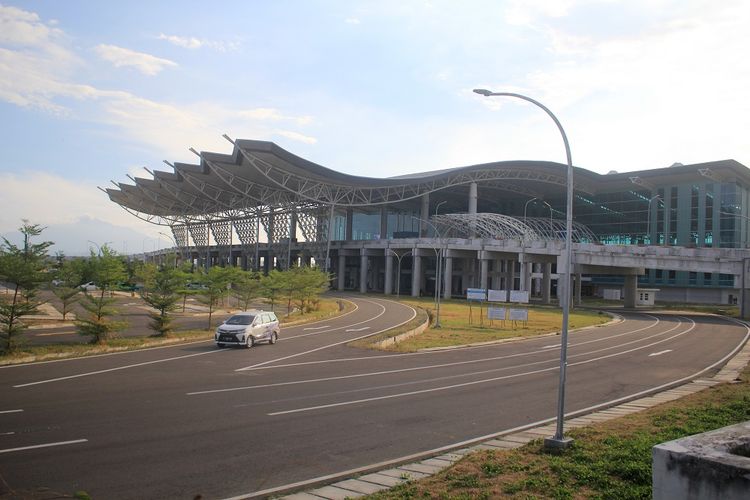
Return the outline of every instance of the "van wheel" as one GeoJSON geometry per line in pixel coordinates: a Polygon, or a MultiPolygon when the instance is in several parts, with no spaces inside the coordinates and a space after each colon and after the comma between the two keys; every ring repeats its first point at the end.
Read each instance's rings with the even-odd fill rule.
{"type": "Polygon", "coordinates": [[[245,347],[248,348],[250,348],[254,346],[254,337],[251,335],[250,334],[247,338],[245,347]]]}
{"type": "Polygon", "coordinates": [[[278,338],[278,334],[275,332],[273,332],[269,340],[270,345],[271,344],[275,344],[277,342],[278,338]]]}

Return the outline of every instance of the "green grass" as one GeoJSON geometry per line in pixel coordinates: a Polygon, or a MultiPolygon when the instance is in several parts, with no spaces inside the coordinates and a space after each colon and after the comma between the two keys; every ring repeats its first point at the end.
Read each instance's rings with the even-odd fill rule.
{"type": "MultiPolygon", "coordinates": [[[[401,351],[413,351],[426,348],[443,347],[539,335],[560,331],[562,322],[561,310],[556,308],[535,306],[529,307],[529,319],[528,323],[505,321],[495,321],[491,323],[486,317],[486,307],[481,308],[484,319],[480,321],[480,310],[478,305],[472,305],[471,310],[466,300],[441,300],[440,316],[441,328],[432,327],[421,334],[403,341],[389,349],[401,351]]],[[[606,323],[611,320],[610,315],[588,310],[572,310],[569,319],[569,328],[573,329],[606,323]]],[[[434,323],[437,313],[433,300],[428,298],[409,298],[400,300],[402,302],[426,310],[434,323]]]]}
{"type": "MultiPolygon", "coordinates": [[[[0,365],[15,364],[46,360],[85,356],[116,352],[126,351],[213,339],[213,328],[209,330],[196,330],[176,331],[166,337],[150,336],[153,332],[149,330],[147,334],[142,336],[115,337],[99,344],[86,343],[86,339],[81,336],[81,343],[50,344],[34,346],[21,344],[16,346],[13,352],[0,355],[0,365]]],[[[303,314],[295,313],[289,316],[279,316],[282,327],[312,322],[352,310],[353,306],[351,302],[340,300],[322,299],[318,310],[303,314]]]]}
{"type": "Polygon", "coordinates": [[[461,498],[566,499],[594,498],[605,499],[651,499],[651,449],[656,444],[750,420],[750,369],[746,368],[739,383],[718,385],[674,402],[666,403],[643,412],[568,432],[575,440],[573,446],[561,456],[544,452],[541,440],[536,440],[516,450],[478,452],[469,455],[452,467],[430,478],[406,483],[396,488],[367,497],[372,500],[411,498],[457,499],[461,498]]]}

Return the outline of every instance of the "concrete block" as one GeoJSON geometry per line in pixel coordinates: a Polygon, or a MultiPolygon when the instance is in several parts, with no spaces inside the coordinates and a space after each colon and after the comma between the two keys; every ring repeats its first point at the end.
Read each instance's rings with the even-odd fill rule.
{"type": "Polygon", "coordinates": [[[653,500],[667,500],[677,498],[689,500],[745,500],[750,497],[750,421],[709,432],[672,441],[655,446],[652,451],[653,467],[653,500]]]}

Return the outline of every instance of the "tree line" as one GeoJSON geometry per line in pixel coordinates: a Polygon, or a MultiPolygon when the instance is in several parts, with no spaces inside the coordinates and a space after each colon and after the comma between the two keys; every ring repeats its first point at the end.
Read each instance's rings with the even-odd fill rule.
{"type": "Polygon", "coordinates": [[[23,238],[23,246],[18,246],[4,238],[0,248],[0,280],[5,284],[8,293],[0,294],[0,353],[11,353],[17,346],[20,334],[28,327],[23,318],[37,313],[44,301],[39,298],[39,290],[47,285],[59,301],[63,320],[72,313],[75,304],[79,304],[85,313],[76,315],[75,323],[80,334],[89,338],[91,343],[102,343],[126,327],[127,323],[115,319],[116,314],[114,290],[126,290],[138,295],[151,307],[149,327],[155,336],[168,336],[173,330],[173,313],[180,309],[185,310],[187,298],[193,296],[206,306],[208,313],[208,330],[216,308],[233,300],[238,309],[247,310],[255,300],[264,299],[272,308],[286,305],[287,315],[294,311],[305,314],[318,308],[320,294],[328,289],[331,275],[317,268],[294,267],[286,271],[273,270],[266,275],[233,267],[212,267],[207,271],[201,269],[193,270],[188,262],[182,266],[156,264],[129,260],[105,244],[85,258],[66,258],[62,253],[50,258],[47,252],[53,241],[33,242],[45,229],[24,219],[20,232],[23,238]],[[84,289],[80,286],[93,281],[96,288],[84,289]]]}

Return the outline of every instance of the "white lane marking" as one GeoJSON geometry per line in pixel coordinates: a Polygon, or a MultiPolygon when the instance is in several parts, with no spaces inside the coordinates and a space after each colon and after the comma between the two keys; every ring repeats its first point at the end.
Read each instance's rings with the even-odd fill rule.
{"type": "Polygon", "coordinates": [[[324,326],[315,327],[311,327],[303,328],[303,331],[316,330],[318,330],[331,327],[328,325],[322,325],[324,326]]]}
{"type": "Polygon", "coordinates": [[[27,363],[18,363],[14,364],[0,365],[0,369],[26,367],[52,363],[66,362],[86,359],[137,353],[142,352],[147,352],[153,350],[181,347],[199,343],[214,342],[213,338],[210,339],[173,344],[148,348],[125,351],[106,353],[94,355],[79,356],[67,358],[33,362],[27,363]]]}
{"type": "Polygon", "coordinates": [[[21,447],[6,449],[0,449],[0,453],[7,453],[26,450],[43,448],[56,446],[60,446],[81,443],[89,441],[86,439],[80,439],[74,440],[60,442],[48,443],[36,445],[21,447]]]}
{"type": "Polygon", "coordinates": [[[9,432],[6,432],[0,433],[0,435],[13,435],[16,433],[13,431],[9,432]]]}
{"type": "Polygon", "coordinates": [[[670,349],[666,349],[668,350],[665,350],[649,354],[648,356],[650,357],[657,356],[671,352],[673,351],[670,349]]]}
{"type": "Polygon", "coordinates": [[[366,326],[364,327],[359,328],[355,328],[344,330],[347,332],[357,332],[367,330],[371,328],[372,327],[366,326]]]}
{"type": "Polygon", "coordinates": [[[72,375],[22,384],[12,386],[18,388],[66,380],[121,370],[143,366],[181,359],[209,354],[212,354],[220,352],[230,352],[227,350],[214,350],[204,352],[156,360],[117,367],[72,375]]]}
{"type": "Polygon", "coordinates": [[[559,348],[562,346],[559,344],[553,344],[555,345],[551,345],[543,346],[542,349],[550,349],[555,348],[559,348]]]}
{"type": "MultiPolygon", "coordinates": [[[[301,356],[354,341],[401,326],[412,320],[416,315],[416,311],[413,307],[402,305],[412,311],[411,317],[399,324],[390,326],[382,330],[357,337],[326,345],[306,351],[270,360],[243,368],[236,369],[235,371],[243,371],[255,369],[258,367],[296,357],[301,356]]],[[[348,326],[354,326],[373,321],[385,314],[386,309],[383,305],[373,301],[365,301],[366,302],[370,302],[382,308],[382,311],[376,316],[348,326]]]]}
{"type": "MultiPolygon", "coordinates": [[[[475,437],[456,443],[452,443],[435,449],[424,451],[361,467],[271,488],[264,490],[256,491],[225,499],[223,500],[241,500],[252,497],[268,496],[274,493],[297,489],[322,482],[360,474],[367,471],[383,469],[391,465],[409,462],[425,457],[438,455],[442,452],[461,448],[466,446],[498,437],[538,427],[555,421],[557,417],[552,417],[513,428],[502,430],[491,434],[475,437]]],[[[750,326],[738,320],[723,318],[729,322],[734,322],[746,328],[746,335],[734,350],[715,363],[689,376],[613,400],[608,401],[575,411],[566,413],[563,417],[570,418],[586,414],[599,409],[609,407],[666,389],[694,379],[709,370],[721,365],[736,354],[750,338],[750,326]]]]}
{"type": "MultiPolygon", "coordinates": [[[[0,365],[0,369],[33,366],[43,364],[65,362],[93,358],[128,354],[132,354],[140,352],[153,350],[180,347],[201,343],[214,342],[213,338],[208,339],[168,345],[125,351],[93,355],[81,356],[28,363],[21,363],[0,365]]],[[[340,298],[353,304],[354,308],[348,312],[336,317],[338,319],[352,314],[358,310],[359,306],[355,303],[345,298],[340,298]]],[[[287,329],[295,329],[299,326],[291,326],[287,329]]],[[[297,337],[285,337],[285,341],[297,337]]],[[[323,321],[307,323],[309,324],[315,324],[323,321]]],[[[329,319],[324,320],[329,322],[329,319]]]]}
{"type": "Polygon", "coordinates": [[[4,410],[0,411],[0,414],[15,413],[25,411],[22,409],[15,409],[13,410],[4,410]]]}
{"type": "Polygon", "coordinates": [[[77,332],[73,329],[72,331],[66,332],[43,333],[36,334],[35,336],[42,336],[40,337],[49,336],[72,335],[76,333],[77,332]]]}
{"type": "MultiPolygon", "coordinates": [[[[403,397],[447,390],[481,384],[547,372],[557,369],[557,367],[552,367],[496,377],[432,388],[361,399],[328,404],[282,411],[277,412],[267,413],[268,416],[273,416],[303,412],[362,403],[403,397]]],[[[590,359],[568,364],[569,367],[586,364],[648,348],[687,334],[696,327],[696,323],[689,318],[685,318],[693,324],[685,331],[647,345],[590,359]]],[[[682,321],[673,328],[668,331],[671,331],[680,326],[682,321]]],[[[586,354],[588,354],[611,349],[607,348],[586,354]]],[[[575,356],[578,357],[585,355],[582,353],[575,356]]],[[[622,345],[626,345],[636,341],[633,341],[622,345]]]]}
{"type": "MultiPolygon", "coordinates": [[[[485,349],[489,346],[484,345],[461,348],[431,351],[423,351],[408,353],[400,353],[359,357],[330,359],[304,362],[282,364],[280,365],[251,367],[245,369],[247,370],[262,370],[300,366],[317,364],[371,360],[412,356],[443,355],[458,351],[482,348],[485,349]]],[[[605,337],[599,337],[595,339],[574,344],[570,343],[569,348],[577,347],[593,343],[601,342],[636,333],[655,327],[661,322],[658,318],[647,314],[643,314],[655,320],[654,322],[644,327],[605,337]]],[[[511,357],[537,354],[544,351],[537,350],[510,356],[511,357]]],[[[494,358],[487,358],[488,360],[499,359],[503,359],[507,356],[502,356],[494,358]]],[[[538,339],[529,337],[529,341],[539,340],[538,339]]],[[[495,344],[499,346],[503,344],[495,344]]]]}

